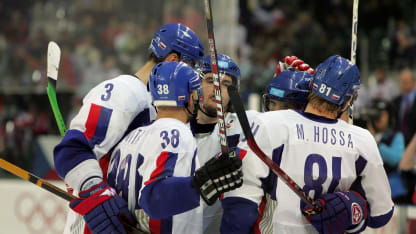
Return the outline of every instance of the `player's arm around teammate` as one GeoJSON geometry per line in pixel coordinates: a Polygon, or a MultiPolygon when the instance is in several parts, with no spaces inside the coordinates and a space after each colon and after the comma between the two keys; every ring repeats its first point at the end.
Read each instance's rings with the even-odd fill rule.
{"type": "Polygon", "coordinates": [[[223,156],[210,160],[200,168],[198,162],[196,144],[191,131],[186,125],[196,113],[199,104],[200,82],[197,73],[189,66],[184,63],[159,63],[153,70],[150,77],[149,87],[153,98],[153,103],[158,109],[157,119],[154,123],[146,127],[139,128],[123,140],[112,155],[109,176],[109,183],[114,184],[128,201],[131,210],[143,209],[150,218],[149,223],[149,230],[160,230],[164,233],[202,233],[202,216],[200,204],[200,196],[209,206],[217,200],[221,193],[239,187],[242,183],[241,160],[235,157],[231,158],[223,156]],[[120,161],[128,161],[132,155],[137,155],[138,160],[136,165],[128,163],[129,179],[127,183],[122,180],[127,164],[120,161]]]}
{"type": "MultiPolygon", "coordinates": [[[[168,24],[161,27],[155,34],[149,48],[149,58],[145,65],[134,75],[122,75],[110,80],[105,81],[99,84],[90,91],[83,100],[83,104],[79,112],[71,122],[69,129],[60,143],[54,148],[54,161],[57,172],[65,181],[71,187],[77,192],[86,191],[81,194],[85,197],[93,196],[97,192],[96,187],[110,189],[105,182],[109,160],[109,154],[112,148],[126,135],[133,129],[154,120],[156,113],[154,108],[151,104],[151,97],[147,89],[147,85],[151,69],[158,63],[162,61],[172,62],[177,61],[182,61],[192,64],[197,63],[203,56],[203,47],[197,36],[187,27],[181,24],[168,24]]],[[[79,207],[84,206],[84,202],[77,204],[79,214],[79,207]]],[[[125,206],[121,201],[117,204],[120,208],[125,206]]],[[[117,194],[113,194],[111,200],[116,199],[117,194]]],[[[81,213],[90,212],[92,208],[81,213]]],[[[90,230],[96,228],[89,225],[90,230]]],[[[116,215],[121,211],[115,210],[116,215]]],[[[108,226],[113,226],[111,221],[108,226]]],[[[108,203],[107,200],[100,203],[108,203]]]]}
{"type": "MultiPolygon", "coordinates": [[[[320,214],[308,217],[316,231],[320,233],[341,233],[345,231],[353,233],[362,231],[366,224],[371,227],[379,227],[385,225],[391,217],[393,205],[390,198],[390,191],[375,142],[367,131],[336,120],[339,114],[353,97],[359,83],[359,76],[358,69],[347,60],[339,57],[334,56],[325,61],[317,70],[314,77],[313,88],[313,93],[318,93],[322,99],[336,105],[328,105],[321,101],[316,110],[310,108],[311,98],[304,113],[291,111],[262,113],[254,122],[258,127],[255,137],[260,147],[296,181],[310,195],[323,201],[324,211],[320,214]],[[318,133],[313,131],[320,128],[331,132],[330,144],[350,147],[346,151],[341,147],[330,147],[326,150],[345,157],[326,157],[324,143],[328,143],[328,138],[318,138],[325,135],[325,131],[318,133]],[[319,176],[314,178],[315,170],[311,170],[315,163],[318,167],[319,176]],[[318,153],[310,154],[303,160],[301,156],[310,150],[318,153]],[[321,107],[332,106],[332,111],[321,107]],[[304,172],[301,167],[305,159],[304,172]],[[330,170],[327,165],[332,165],[332,174],[330,170]],[[351,168],[353,173],[347,175],[351,168]],[[324,126],[319,127],[321,121],[324,126]]],[[[273,232],[284,233],[294,232],[298,233],[315,231],[308,226],[306,219],[302,218],[299,208],[300,199],[284,185],[277,182],[276,178],[253,154],[244,142],[239,144],[241,158],[243,156],[244,184],[240,189],[230,192],[259,205],[263,194],[263,189],[271,189],[273,195],[278,197],[279,205],[275,211],[273,232]]],[[[243,223],[235,220],[246,218],[236,213],[231,218],[223,220],[222,232],[227,233],[240,233],[237,224],[243,223]]],[[[257,212],[252,208],[252,213],[257,212]]]]}

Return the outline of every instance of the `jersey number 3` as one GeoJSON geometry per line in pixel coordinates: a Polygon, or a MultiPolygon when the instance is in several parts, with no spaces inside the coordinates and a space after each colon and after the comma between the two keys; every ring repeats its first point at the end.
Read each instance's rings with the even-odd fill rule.
{"type": "MultiPolygon", "coordinates": [[[[322,155],[318,154],[311,154],[307,156],[304,169],[304,181],[305,185],[303,187],[304,192],[309,195],[310,191],[314,191],[313,199],[318,198],[322,194],[323,190],[323,185],[327,179],[328,175],[328,171],[327,164],[325,159],[322,155]],[[318,175],[313,175],[313,168],[315,164],[318,166],[318,175]]],[[[327,193],[332,193],[338,185],[341,175],[341,157],[332,157],[332,179],[328,189],[327,193]]]]}
{"type": "Polygon", "coordinates": [[[112,83],[107,83],[104,87],[106,88],[105,92],[106,92],[105,94],[101,95],[101,99],[104,101],[108,101],[110,99],[111,95],[111,91],[113,90],[114,86],[112,83]]]}

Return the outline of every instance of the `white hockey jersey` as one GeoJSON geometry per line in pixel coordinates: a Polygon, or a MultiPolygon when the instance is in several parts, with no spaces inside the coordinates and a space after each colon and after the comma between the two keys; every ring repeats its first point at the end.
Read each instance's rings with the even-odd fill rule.
{"type": "MultiPolygon", "coordinates": [[[[136,77],[128,75],[120,75],[119,77],[104,81],[95,87],[84,97],[82,106],[78,113],[73,119],[67,132],[60,144],[56,146],[54,153],[55,167],[59,175],[65,179],[65,182],[75,190],[75,195],[80,188],[81,183],[90,177],[97,176],[102,177],[106,172],[109,159],[108,154],[115,145],[129,132],[134,129],[155,119],[156,115],[156,111],[152,105],[152,99],[145,84],[136,77]],[[96,160],[100,160],[100,167],[98,164],[96,160]]],[[[69,210],[65,233],[83,233],[84,226],[82,217],[69,210]]]]}
{"type": "Polygon", "coordinates": [[[121,197],[126,200],[130,211],[135,214],[141,229],[147,233],[202,233],[202,206],[199,205],[201,201],[198,193],[191,185],[192,176],[199,165],[196,155],[196,142],[188,126],[179,120],[168,118],[157,119],[153,124],[136,129],[122,140],[112,153],[108,174],[108,182],[110,186],[114,187],[121,197]],[[150,213],[144,212],[144,206],[152,208],[150,213]],[[165,217],[160,219],[153,219],[149,217],[165,217]],[[177,213],[181,208],[183,212],[177,213]],[[172,213],[176,215],[168,216],[172,213]]]}
{"type": "MultiPolygon", "coordinates": [[[[393,208],[390,189],[383,165],[375,140],[368,131],[339,120],[331,120],[313,115],[291,110],[276,111],[259,114],[254,121],[254,128],[259,128],[255,135],[255,139],[260,148],[276,163],[310,196],[315,199],[322,194],[340,191],[355,190],[365,195],[371,209],[369,216],[370,222],[383,224],[387,223],[393,208]]],[[[251,200],[259,205],[265,192],[278,202],[273,215],[273,233],[318,233],[300,212],[300,199],[288,186],[271,174],[269,169],[249,148],[246,142],[240,142],[239,146],[243,159],[244,183],[242,187],[225,195],[229,197],[241,197],[251,200]]]]}
{"type": "MultiPolygon", "coordinates": [[[[221,146],[220,144],[219,127],[217,123],[211,133],[196,134],[195,137],[197,143],[198,153],[198,158],[201,166],[204,164],[218,153],[221,152],[221,146]]],[[[204,207],[204,233],[209,234],[219,233],[221,221],[222,213],[222,209],[221,204],[218,200],[214,205],[210,206],[206,206],[204,202],[204,207]]],[[[228,143],[229,148],[235,148],[240,140],[244,139],[244,135],[243,133],[236,113],[227,113],[225,117],[226,131],[228,143]]],[[[253,119],[259,112],[252,110],[246,112],[249,121],[253,119]]]]}

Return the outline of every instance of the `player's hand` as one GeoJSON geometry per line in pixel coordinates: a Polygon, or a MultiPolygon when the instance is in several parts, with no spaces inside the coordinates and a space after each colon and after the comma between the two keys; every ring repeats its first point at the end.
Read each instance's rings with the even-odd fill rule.
{"type": "Polygon", "coordinates": [[[132,231],[130,228],[135,225],[134,219],[127,207],[127,203],[122,198],[118,196],[115,190],[101,182],[100,184],[96,185],[85,191],[81,191],[79,195],[80,197],[71,201],[70,206],[74,211],[83,216],[86,223],[92,233],[126,233],[132,231]],[[125,225],[122,225],[127,223],[131,226],[125,225]]]}
{"type": "Polygon", "coordinates": [[[284,62],[280,62],[277,64],[274,76],[275,76],[281,73],[281,72],[290,68],[292,68],[298,71],[304,71],[309,73],[312,75],[313,75],[315,71],[307,64],[302,60],[299,59],[295,56],[287,56],[284,58],[284,62]]]}
{"type": "MultiPolygon", "coordinates": [[[[208,205],[214,204],[220,197],[222,193],[230,191],[237,188],[241,187],[243,180],[242,166],[242,162],[239,158],[234,156],[230,157],[227,155],[221,155],[218,157],[214,157],[207,162],[201,168],[196,171],[192,182],[194,187],[208,205]]],[[[235,152],[231,151],[230,154],[235,155],[235,152]]]]}
{"type": "MultiPolygon", "coordinates": [[[[323,208],[323,212],[312,215],[307,214],[311,207],[302,201],[301,202],[301,208],[302,212],[305,216],[320,234],[329,233],[335,234],[337,233],[342,234],[345,230],[356,228],[361,222],[367,218],[367,203],[356,191],[347,191],[343,192],[338,192],[326,194],[317,199],[316,202],[320,204],[323,208]]],[[[363,224],[359,230],[361,231],[366,227],[363,224]]]]}

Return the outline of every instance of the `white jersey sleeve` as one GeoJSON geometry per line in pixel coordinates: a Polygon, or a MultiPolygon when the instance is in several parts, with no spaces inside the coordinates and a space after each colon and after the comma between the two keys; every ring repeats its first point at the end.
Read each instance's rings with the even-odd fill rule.
{"type": "Polygon", "coordinates": [[[190,185],[184,189],[180,187],[172,188],[170,182],[174,184],[180,180],[189,180],[199,166],[196,156],[196,143],[189,128],[179,120],[163,118],[148,126],[139,128],[133,131],[117,146],[112,154],[108,175],[108,185],[115,187],[117,191],[128,203],[129,208],[136,216],[141,228],[147,232],[159,230],[164,233],[202,233],[202,208],[199,204],[200,200],[199,194],[190,185]],[[143,210],[143,206],[148,206],[147,201],[162,201],[159,206],[152,206],[152,213],[148,214],[143,210]],[[171,216],[165,217],[165,213],[175,212],[178,206],[183,207],[193,206],[193,208],[171,216]],[[157,183],[166,183],[157,188],[153,185],[157,183]],[[153,219],[150,217],[163,217],[162,219],[153,219]],[[163,192],[157,194],[161,186],[163,192]],[[171,198],[175,202],[169,202],[171,198]],[[162,203],[168,201],[168,205],[162,203]]]}
{"type": "Polygon", "coordinates": [[[122,75],[99,84],[90,91],[83,100],[83,104],[78,114],[74,117],[66,134],[62,141],[55,149],[54,155],[55,161],[55,166],[59,175],[75,190],[79,190],[83,182],[92,177],[102,177],[102,173],[97,160],[103,159],[108,161],[108,157],[103,158],[121,139],[123,136],[133,129],[138,127],[155,119],[156,113],[154,108],[151,103],[151,98],[144,83],[136,77],[126,75],[122,75]]]}

